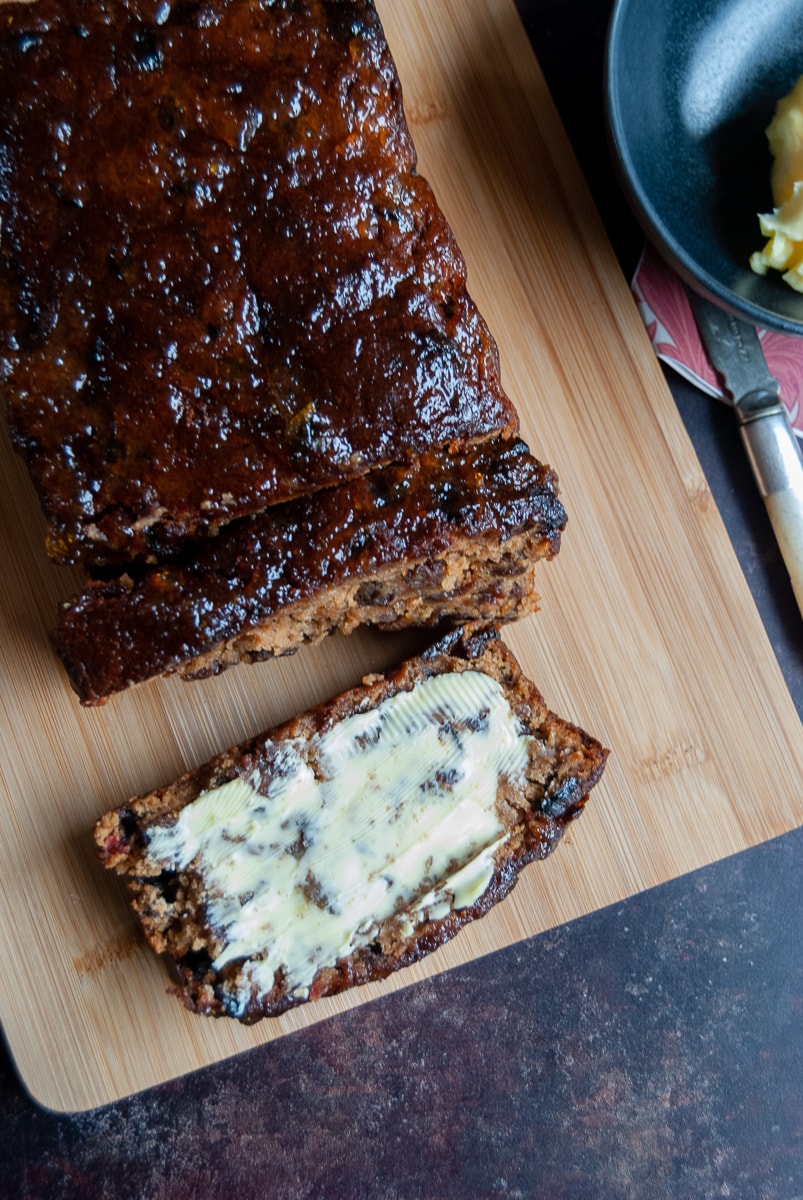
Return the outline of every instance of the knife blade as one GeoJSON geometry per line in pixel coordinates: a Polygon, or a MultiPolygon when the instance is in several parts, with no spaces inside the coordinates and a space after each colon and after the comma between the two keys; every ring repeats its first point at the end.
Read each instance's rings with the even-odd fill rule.
{"type": "Polygon", "coordinates": [[[742,439],[788,571],[799,609],[803,615],[803,455],[781,399],[779,383],[769,371],[756,328],[689,289],[691,307],[710,362],[722,380],[739,422],[742,439]]]}

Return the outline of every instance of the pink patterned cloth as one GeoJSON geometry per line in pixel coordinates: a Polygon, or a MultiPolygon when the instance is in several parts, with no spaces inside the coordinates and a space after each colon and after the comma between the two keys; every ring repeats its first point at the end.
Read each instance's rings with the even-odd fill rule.
{"type": "MultiPolygon", "coordinates": [[[[682,282],[649,244],[645,248],[632,283],[632,289],[657,356],[706,393],[721,399],[724,395],[722,387],[706,356],[682,282]]],[[[780,384],[781,396],[796,434],[803,439],[803,339],[764,330],[758,330],[763,350],[770,370],[780,384]]]]}

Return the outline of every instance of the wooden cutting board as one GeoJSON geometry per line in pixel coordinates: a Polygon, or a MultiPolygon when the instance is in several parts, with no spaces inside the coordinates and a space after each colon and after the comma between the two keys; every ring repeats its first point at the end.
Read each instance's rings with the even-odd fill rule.
{"type": "Polygon", "coordinates": [[[423,173],[429,176],[467,256],[471,288],[499,341],[505,381],[535,453],[557,468],[570,521],[560,556],[539,573],[543,612],[511,629],[507,638],[555,710],[592,731],[613,750],[606,773],[581,821],[551,860],[528,868],[511,898],[428,960],[384,983],[248,1028],[191,1016],[166,992],[167,974],[140,940],[120,883],[99,868],[88,832],[97,816],[130,796],[167,781],[213,753],[330,695],[405,653],[406,638],[360,634],[199,684],[156,681],[95,710],[80,709],[46,641],[56,602],[74,590],[76,576],[45,561],[41,520],[24,472],[3,438],[0,531],[2,654],[0,681],[0,934],[4,967],[0,992],[0,1019],[22,1079],[36,1101],[60,1111],[91,1108],[230,1056],[777,835],[803,822],[801,727],[739,566],[510,0],[382,0],[379,6],[398,65],[423,173]]]}

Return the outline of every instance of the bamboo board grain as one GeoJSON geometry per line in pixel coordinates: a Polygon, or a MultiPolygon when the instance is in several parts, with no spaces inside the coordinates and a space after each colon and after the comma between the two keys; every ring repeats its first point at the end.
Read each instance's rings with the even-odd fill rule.
{"type": "Polygon", "coordinates": [[[124,695],[100,710],[80,710],[48,648],[47,637],[56,601],[69,594],[77,580],[44,560],[42,526],[27,478],[3,435],[0,495],[0,738],[0,925],[5,972],[0,989],[0,1019],[21,1078],[36,1101],[60,1111],[91,1108],[232,1055],[777,835],[803,822],[801,728],[742,574],[510,0],[381,0],[379,7],[398,64],[423,173],[429,176],[467,256],[471,288],[499,341],[506,387],[521,410],[523,428],[536,453],[557,467],[570,520],[560,557],[540,571],[541,613],[511,629],[507,638],[556,711],[587,727],[613,749],[607,772],[583,818],[553,858],[527,870],[510,899],[427,961],[385,982],[248,1029],[189,1016],[166,992],[166,975],[140,941],[120,884],[98,868],[88,831],[100,813],[398,658],[409,642],[362,633],[197,685],[162,680],[124,695]]]}

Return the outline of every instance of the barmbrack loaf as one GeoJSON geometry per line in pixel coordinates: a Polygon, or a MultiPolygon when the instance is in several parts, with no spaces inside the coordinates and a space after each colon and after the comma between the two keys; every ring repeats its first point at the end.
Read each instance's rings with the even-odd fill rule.
{"type": "Polygon", "coordinates": [[[96,579],[62,609],[52,641],[83,704],[99,704],[123,689],[165,673],[195,678],[215,673],[231,665],[289,653],[336,630],[348,633],[363,623],[386,629],[476,619],[498,623],[535,611],[538,601],[534,577],[537,562],[555,555],[566,520],[551,471],[534,460],[521,440],[501,440],[447,453],[432,451],[408,465],[377,468],[356,481],[284,504],[229,525],[182,559],[111,579],[96,579]]]}
{"type": "Polygon", "coordinates": [[[127,879],[147,941],[173,965],[176,992],[191,1011],[249,1022],[386,976],[436,949],[510,893],[526,864],[550,854],[569,823],[579,815],[604,768],[607,752],[594,738],[552,713],[495,631],[472,626],[453,632],[416,658],[218,757],[166,787],[131,801],[98,821],[94,834],[103,863],[127,879]]]}
{"type": "Polygon", "coordinates": [[[377,465],[408,461],[432,448],[461,445],[517,429],[516,413],[501,388],[496,346],[467,291],[464,259],[426,181],[419,175],[396,72],[374,5],[370,0],[39,0],[3,5],[0,26],[0,373],[11,435],[27,463],[47,519],[49,554],[59,562],[93,564],[159,560],[205,532],[281,502],[356,478],[377,465]]]}

